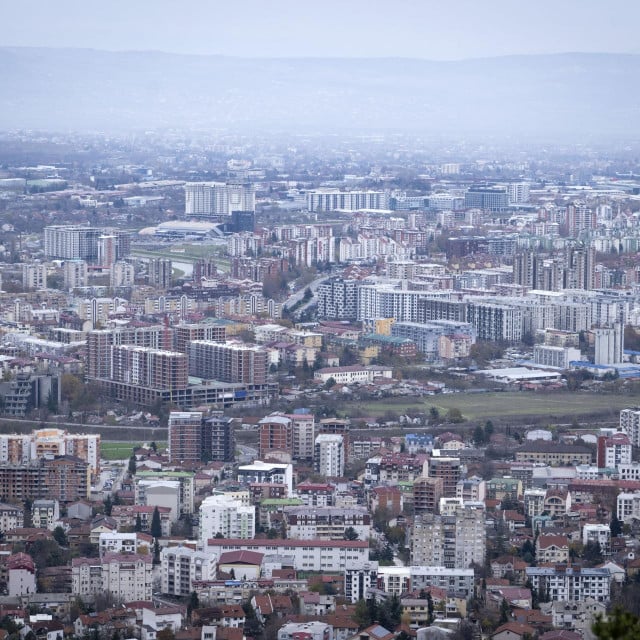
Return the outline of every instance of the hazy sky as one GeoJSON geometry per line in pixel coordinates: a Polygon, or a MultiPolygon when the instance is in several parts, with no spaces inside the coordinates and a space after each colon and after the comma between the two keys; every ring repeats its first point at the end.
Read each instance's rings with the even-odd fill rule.
{"type": "Polygon", "coordinates": [[[640,49],[637,28],[640,18],[640,3],[635,0],[361,0],[91,0],[4,0],[0,20],[0,46],[87,47],[114,50],[156,50],[186,53],[257,57],[294,56],[399,56],[442,60],[524,53],[550,53],[575,51],[639,53],[640,49]]]}

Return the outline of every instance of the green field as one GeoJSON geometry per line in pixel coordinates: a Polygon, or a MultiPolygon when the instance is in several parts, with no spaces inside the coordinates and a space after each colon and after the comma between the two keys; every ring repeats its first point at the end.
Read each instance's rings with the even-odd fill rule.
{"type": "Polygon", "coordinates": [[[101,440],[101,458],[105,460],[121,460],[128,459],[131,455],[134,447],[140,446],[140,443],[130,442],[112,442],[101,440]]]}
{"type": "Polygon", "coordinates": [[[442,416],[446,416],[447,411],[452,408],[458,408],[466,420],[473,421],[495,420],[509,422],[528,422],[544,420],[551,422],[582,420],[617,421],[620,409],[640,404],[639,395],[623,394],[604,394],[584,392],[560,392],[546,393],[524,392],[499,392],[472,394],[464,393],[432,396],[419,401],[414,398],[400,398],[381,401],[361,402],[348,402],[340,406],[340,413],[353,417],[357,415],[380,416],[389,411],[400,413],[404,411],[420,411],[429,412],[431,407],[436,407],[442,416]]]}

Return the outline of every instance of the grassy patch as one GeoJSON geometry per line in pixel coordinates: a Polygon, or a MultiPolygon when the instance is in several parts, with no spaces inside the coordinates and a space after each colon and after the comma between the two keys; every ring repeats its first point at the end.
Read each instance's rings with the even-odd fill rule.
{"type": "Polygon", "coordinates": [[[399,413],[406,411],[421,411],[428,413],[431,407],[436,407],[444,417],[450,408],[458,408],[466,420],[503,420],[513,422],[529,422],[537,418],[547,419],[552,422],[570,421],[574,418],[579,421],[600,420],[617,421],[620,409],[638,404],[637,396],[626,394],[604,394],[579,392],[532,393],[528,392],[500,392],[472,394],[464,393],[432,396],[417,402],[415,398],[386,399],[381,401],[357,402],[344,403],[340,408],[342,414],[352,416],[360,415],[381,416],[388,411],[399,413]]]}
{"type": "Polygon", "coordinates": [[[107,460],[119,460],[128,459],[131,455],[134,447],[140,446],[140,443],[128,442],[121,442],[101,441],[101,458],[107,460]]]}

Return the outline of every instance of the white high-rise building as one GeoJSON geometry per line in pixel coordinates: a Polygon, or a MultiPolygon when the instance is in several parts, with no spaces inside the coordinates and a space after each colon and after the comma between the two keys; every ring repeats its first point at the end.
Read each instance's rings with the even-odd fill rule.
{"type": "Polygon", "coordinates": [[[485,512],[483,503],[467,503],[463,506],[456,507],[454,515],[444,515],[424,514],[416,517],[412,534],[411,560],[413,565],[441,566],[452,568],[467,568],[474,563],[482,565],[485,559],[486,547],[485,512]]]}
{"type": "Polygon", "coordinates": [[[110,284],[111,288],[133,286],[135,281],[135,270],[133,264],[122,261],[118,261],[112,265],[110,275],[110,284]]]}
{"type": "Polygon", "coordinates": [[[243,505],[241,501],[223,494],[214,494],[203,501],[200,508],[200,540],[205,542],[220,533],[224,538],[235,539],[252,539],[255,535],[255,507],[243,505]]]}
{"type": "Polygon", "coordinates": [[[229,184],[222,182],[197,182],[184,184],[185,196],[185,215],[201,217],[222,216],[228,216],[235,211],[255,211],[255,193],[251,184],[229,184]]]}
{"type": "Polygon", "coordinates": [[[80,287],[86,287],[88,284],[88,270],[86,261],[82,260],[66,260],[63,267],[64,281],[64,285],[65,289],[74,289],[80,287]]]}
{"type": "Polygon", "coordinates": [[[640,408],[637,407],[620,410],[620,427],[628,436],[633,446],[640,447],[640,408]]]}
{"type": "Polygon", "coordinates": [[[344,474],[345,456],[344,439],[342,435],[336,434],[320,434],[315,438],[314,471],[328,477],[342,477],[344,474]]]}
{"type": "Polygon", "coordinates": [[[216,556],[212,554],[194,550],[186,547],[179,546],[177,547],[169,547],[162,550],[160,555],[161,563],[161,593],[177,596],[188,596],[193,590],[193,582],[214,580],[216,575],[216,556]]]}
{"type": "Polygon", "coordinates": [[[323,190],[312,191],[307,194],[307,205],[309,211],[330,211],[341,210],[354,211],[367,209],[378,210],[385,210],[389,209],[389,192],[383,191],[343,191],[327,189],[323,190]]]}
{"type": "Polygon", "coordinates": [[[23,264],[23,288],[26,290],[41,290],[47,288],[47,272],[46,265],[34,263],[36,264],[23,264]]]}
{"type": "Polygon", "coordinates": [[[595,345],[594,364],[599,365],[618,364],[622,362],[624,334],[622,325],[616,322],[612,327],[591,329],[595,336],[595,345]]]}

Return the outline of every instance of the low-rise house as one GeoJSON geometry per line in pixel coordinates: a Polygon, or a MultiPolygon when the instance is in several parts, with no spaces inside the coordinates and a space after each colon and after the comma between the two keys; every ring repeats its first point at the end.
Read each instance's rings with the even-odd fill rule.
{"type": "Polygon", "coordinates": [[[536,541],[536,559],[538,563],[548,563],[553,564],[564,563],[569,560],[569,542],[567,537],[562,535],[543,534],[539,535],[536,541]]]}

